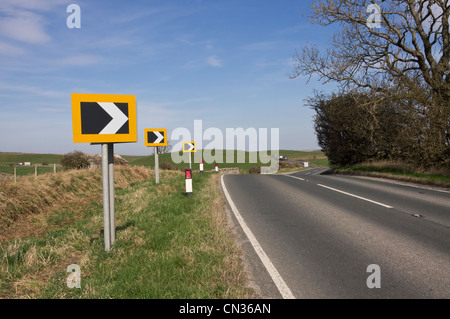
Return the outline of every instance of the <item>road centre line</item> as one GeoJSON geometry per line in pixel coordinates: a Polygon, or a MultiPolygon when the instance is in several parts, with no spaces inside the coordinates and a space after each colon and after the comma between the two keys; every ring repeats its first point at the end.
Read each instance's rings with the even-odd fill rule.
{"type": "Polygon", "coordinates": [[[304,181],[305,179],[295,176],[289,175],[283,175],[285,176],[297,179],[304,181]]]}
{"type": "MultiPolygon", "coordinates": [[[[394,207],[385,204],[368,199],[363,197],[346,192],[327,186],[321,184],[317,184],[318,186],[332,190],[338,192],[342,193],[346,195],[350,196],[367,201],[384,207],[387,208],[392,208],[394,207]]],[[[298,177],[290,175],[282,175],[285,176],[305,181],[305,179],[298,177]]]]}
{"type": "Polygon", "coordinates": [[[357,198],[363,200],[376,204],[382,206],[386,208],[392,208],[394,207],[385,204],[368,199],[360,196],[356,195],[337,189],[327,186],[321,184],[317,184],[318,186],[332,190],[343,194],[357,198]]]}
{"type": "Polygon", "coordinates": [[[223,180],[224,174],[221,177],[221,185],[227,200],[234,214],[240,225],[266,269],[277,287],[280,293],[284,299],[295,299],[295,298],[291,291],[275,267],[272,263],[267,255],[245,222],[231,198],[227,190],[223,180]]]}

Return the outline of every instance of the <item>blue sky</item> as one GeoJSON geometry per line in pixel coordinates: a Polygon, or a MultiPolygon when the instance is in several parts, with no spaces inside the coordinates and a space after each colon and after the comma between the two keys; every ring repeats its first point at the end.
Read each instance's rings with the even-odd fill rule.
{"type": "Polygon", "coordinates": [[[308,84],[306,78],[289,79],[288,75],[293,69],[293,55],[306,41],[324,47],[334,32],[333,28],[309,24],[306,17],[311,1],[198,0],[130,1],[0,0],[0,151],[62,154],[75,150],[81,150],[88,153],[99,153],[99,146],[73,143],[72,128],[71,93],[131,94],[136,96],[138,116],[138,143],[117,144],[115,151],[120,154],[145,155],[151,152],[144,144],[144,128],[167,128],[169,135],[175,128],[184,127],[193,132],[194,120],[202,120],[203,128],[216,127],[224,131],[228,128],[280,128],[280,149],[318,149],[312,121],[313,112],[304,105],[304,99],[313,95],[314,89],[329,92],[335,88],[331,85],[324,86],[313,77],[308,84]],[[69,29],[66,24],[67,16],[66,8],[73,2],[81,7],[81,29],[69,29]]]}

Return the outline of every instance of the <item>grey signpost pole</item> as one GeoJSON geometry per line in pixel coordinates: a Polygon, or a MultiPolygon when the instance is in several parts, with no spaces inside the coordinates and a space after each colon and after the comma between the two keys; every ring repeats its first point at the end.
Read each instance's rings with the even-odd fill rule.
{"type": "Polygon", "coordinates": [[[109,166],[108,155],[108,144],[106,143],[101,144],[102,148],[102,176],[103,198],[103,210],[104,232],[104,241],[105,251],[109,251],[111,247],[110,224],[110,205],[109,194],[110,196],[109,187],[109,171],[108,164],[109,166]]]}
{"type": "Polygon", "coordinates": [[[137,142],[137,132],[136,99],[134,95],[98,94],[92,94],[72,93],[72,107],[73,139],[74,143],[91,143],[91,145],[101,145],[102,163],[102,175],[104,238],[105,251],[109,251],[115,240],[115,206],[114,199],[115,195],[114,178],[114,143],[124,143],[137,142]]]}
{"type": "Polygon", "coordinates": [[[156,146],[154,151],[155,153],[155,176],[156,184],[159,184],[159,164],[158,151],[158,147],[156,146]]]}
{"type": "Polygon", "coordinates": [[[192,157],[192,152],[189,152],[189,169],[193,170],[192,169],[192,162],[191,155],[192,157]]]}
{"type": "Polygon", "coordinates": [[[115,196],[114,173],[114,143],[108,143],[108,169],[109,191],[109,207],[110,215],[109,213],[110,219],[110,242],[112,246],[115,241],[115,196]]]}

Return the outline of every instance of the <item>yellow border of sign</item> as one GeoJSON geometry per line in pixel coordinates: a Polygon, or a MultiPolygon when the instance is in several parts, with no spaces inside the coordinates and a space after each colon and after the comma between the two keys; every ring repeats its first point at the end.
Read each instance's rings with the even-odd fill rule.
{"type": "Polygon", "coordinates": [[[168,145],[167,136],[167,129],[159,128],[152,128],[150,129],[144,129],[145,135],[145,146],[149,147],[154,146],[154,147],[159,146],[166,146],[168,145]],[[164,133],[164,138],[165,142],[163,143],[149,143],[148,140],[148,135],[147,133],[152,131],[163,131],[164,133]]]}
{"type": "Polygon", "coordinates": [[[192,142],[183,142],[183,146],[182,148],[183,152],[196,152],[197,150],[196,142],[194,141],[190,141],[192,142]],[[193,144],[194,144],[194,150],[189,151],[185,151],[184,145],[188,143],[193,144]]]}
{"type": "Polygon", "coordinates": [[[73,93],[71,94],[72,104],[73,143],[110,143],[133,142],[137,142],[137,122],[136,99],[135,95],[96,94],[73,93]],[[81,125],[81,102],[99,102],[122,103],[128,103],[129,133],[127,134],[82,134],[81,125]]]}

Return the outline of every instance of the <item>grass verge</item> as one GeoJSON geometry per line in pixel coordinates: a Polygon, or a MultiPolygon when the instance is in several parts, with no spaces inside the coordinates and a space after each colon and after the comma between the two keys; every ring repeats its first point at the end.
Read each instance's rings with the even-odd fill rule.
{"type": "Polygon", "coordinates": [[[346,167],[334,168],[327,173],[336,174],[359,175],[386,178],[402,181],[411,182],[427,185],[450,188],[450,173],[448,168],[441,167],[439,168],[427,168],[429,169],[420,168],[400,162],[384,161],[379,161],[377,162],[368,162],[346,167]]]}
{"type": "Polygon", "coordinates": [[[53,229],[39,236],[8,240],[0,244],[0,298],[197,298],[252,298],[254,291],[246,287],[246,276],[241,265],[240,252],[234,245],[233,236],[226,223],[225,204],[219,188],[219,174],[194,174],[194,194],[186,198],[184,191],[184,173],[177,171],[161,171],[160,184],[156,185],[153,178],[135,182],[124,188],[116,188],[116,242],[110,252],[104,253],[102,204],[99,200],[91,200],[81,212],[56,210],[47,216],[46,222],[54,225],[53,229]],[[80,265],[81,272],[81,288],[69,289],[66,284],[67,276],[66,268],[72,264],[80,265]]]}

